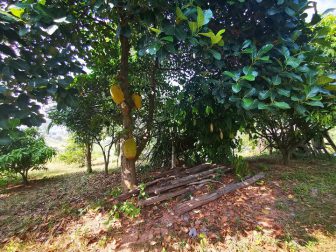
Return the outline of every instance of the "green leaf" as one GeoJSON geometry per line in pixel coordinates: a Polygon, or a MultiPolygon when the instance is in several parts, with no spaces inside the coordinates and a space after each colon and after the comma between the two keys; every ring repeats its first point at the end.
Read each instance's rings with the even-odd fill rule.
{"type": "Polygon", "coordinates": [[[285,72],[281,73],[282,76],[290,78],[298,81],[303,82],[303,80],[300,75],[298,75],[292,72],[285,72]]]}
{"type": "Polygon", "coordinates": [[[291,96],[291,100],[294,101],[299,101],[303,100],[298,97],[294,95],[295,96],[291,96]]]}
{"type": "Polygon", "coordinates": [[[310,86],[309,91],[306,96],[306,99],[310,99],[314,97],[320,92],[321,88],[314,86],[312,87],[311,88],[310,86]]]}
{"type": "Polygon", "coordinates": [[[269,61],[270,59],[270,57],[268,56],[264,56],[260,58],[259,59],[259,60],[264,61],[269,61]]]}
{"type": "Polygon", "coordinates": [[[246,109],[250,109],[253,104],[254,100],[250,98],[243,98],[242,101],[242,106],[246,109]]]}
{"type": "Polygon", "coordinates": [[[187,17],[183,14],[182,10],[178,7],[176,7],[176,14],[177,18],[176,19],[176,23],[178,24],[182,21],[188,20],[187,19],[187,17]]]}
{"type": "Polygon", "coordinates": [[[318,77],[317,78],[317,84],[322,85],[327,84],[333,81],[334,79],[331,78],[327,76],[320,76],[318,77]]]}
{"type": "Polygon", "coordinates": [[[292,9],[287,7],[286,6],[285,11],[289,16],[294,17],[295,15],[295,11],[292,9]]]}
{"type": "Polygon", "coordinates": [[[273,44],[267,44],[265,45],[259,50],[257,56],[258,54],[258,58],[259,57],[265,54],[270,51],[273,47],[273,44]]]}
{"type": "Polygon", "coordinates": [[[225,29],[220,30],[215,36],[214,36],[210,38],[211,40],[212,45],[218,44],[222,39],[222,35],[225,31],[225,29]]]}
{"type": "Polygon", "coordinates": [[[173,36],[166,36],[161,39],[169,42],[173,42],[174,41],[173,36]]]}
{"type": "Polygon", "coordinates": [[[250,81],[254,81],[255,80],[255,76],[253,74],[250,74],[243,76],[243,79],[250,81]]]}
{"type": "Polygon", "coordinates": [[[190,29],[192,34],[193,34],[197,33],[198,27],[197,22],[189,21],[188,20],[189,29],[190,29]]]}
{"type": "MultiPolygon", "coordinates": [[[[219,44],[220,43],[222,39],[222,35],[225,31],[225,29],[220,29],[222,30],[218,31],[216,35],[212,32],[214,31],[210,31],[206,33],[198,33],[203,36],[209,37],[211,41],[211,45],[219,44]]],[[[222,44],[224,42],[223,40],[222,44]]]]}
{"type": "Polygon", "coordinates": [[[268,90],[263,90],[265,91],[260,91],[258,95],[258,97],[260,100],[264,100],[268,98],[269,96],[270,98],[270,91],[268,90]]]}
{"type": "Polygon", "coordinates": [[[244,96],[245,97],[250,97],[256,94],[256,90],[254,87],[252,88],[249,90],[247,90],[249,91],[245,93],[244,96]]]}
{"type": "Polygon", "coordinates": [[[158,36],[161,32],[161,30],[153,27],[148,28],[153,32],[157,34],[155,35],[158,36]]]}
{"type": "Polygon", "coordinates": [[[324,106],[322,102],[317,100],[316,101],[312,101],[304,102],[309,105],[311,105],[309,106],[319,107],[323,108],[324,106]]]}
{"type": "Polygon", "coordinates": [[[11,5],[10,7],[9,5],[9,11],[15,16],[19,18],[21,18],[22,14],[23,16],[24,10],[24,9],[15,5],[11,5]]]}
{"type": "Polygon", "coordinates": [[[277,89],[278,94],[286,97],[290,97],[290,93],[292,93],[288,90],[282,89],[277,89]]]}
{"type": "Polygon", "coordinates": [[[273,103],[275,107],[282,109],[290,109],[291,108],[288,103],[284,102],[275,102],[273,103]]]}
{"type": "Polygon", "coordinates": [[[221,56],[220,52],[219,52],[215,50],[211,49],[209,50],[210,52],[216,60],[221,60],[221,56]]]}
{"type": "Polygon", "coordinates": [[[206,33],[199,33],[199,35],[200,35],[211,38],[212,37],[216,35],[212,32],[214,31],[210,31],[206,33]]]}
{"type": "Polygon", "coordinates": [[[241,50],[245,49],[251,45],[252,43],[252,41],[250,40],[245,40],[243,43],[241,50]]]}
{"type": "Polygon", "coordinates": [[[295,30],[292,35],[291,37],[293,41],[296,41],[297,40],[300,35],[301,37],[302,31],[298,30],[295,30]]]}
{"type": "Polygon", "coordinates": [[[286,65],[288,65],[294,68],[300,67],[299,66],[302,62],[304,60],[302,60],[298,58],[293,57],[289,57],[286,61],[286,65]]]}
{"type": "Polygon", "coordinates": [[[268,14],[266,15],[272,16],[281,12],[280,11],[278,8],[272,7],[269,9],[268,9],[266,13],[268,14]]]}
{"type": "Polygon", "coordinates": [[[281,83],[281,78],[277,75],[275,76],[273,76],[272,79],[272,84],[276,86],[276,85],[280,85],[281,83]]]}
{"type": "Polygon", "coordinates": [[[241,86],[238,82],[237,84],[232,85],[232,91],[235,93],[239,93],[241,90],[241,86]]]}
{"type": "Polygon", "coordinates": [[[262,102],[258,102],[258,109],[261,110],[268,109],[269,106],[266,104],[262,102]]]}
{"type": "Polygon", "coordinates": [[[198,28],[201,28],[204,24],[204,17],[203,10],[199,7],[197,7],[197,24],[198,28]]]}
{"type": "Polygon", "coordinates": [[[236,75],[232,72],[228,71],[224,71],[223,74],[229,77],[234,78],[235,76],[236,75]]]}
{"type": "Polygon", "coordinates": [[[298,104],[294,106],[295,110],[295,112],[296,110],[299,114],[304,115],[307,113],[307,109],[303,106],[298,104]]]}
{"type": "Polygon", "coordinates": [[[213,113],[213,111],[212,107],[208,106],[206,106],[206,110],[205,111],[207,115],[209,115],[213,113]]]}

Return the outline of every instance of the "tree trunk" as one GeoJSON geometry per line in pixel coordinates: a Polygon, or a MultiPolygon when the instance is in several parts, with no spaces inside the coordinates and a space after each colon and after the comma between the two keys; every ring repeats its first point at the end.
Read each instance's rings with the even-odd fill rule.
{"type": "Polygon", "coordinates": [[[107,157],[106,156],[105,152],[103,153],[104,159],[104,171],[106,175],[108,175],[108,171],[109,161],[107,157]]]}
{"type": "MultiPolygon", "coordinates": [[[[123,132],[122,140],[124,141],[128,139],[133,137],[133,130],[132,109],[134,106],[133,102],[131,98],[129,82],[128,80],[129,66],[128,57],[129,59],[130,44],[129,37],[127,37],[122,33],[128,28],[128,24],[127,17],[122,9],[120,9],[119,13],[121,24],[121,32],[119,37],[121,46],[121,54],[120,69],[119,73],[118,78],[120,85],[125,97],[125,101],[121,105],[122,118],[123,128],[123,132]]],[[[128,160],[122,153],[121,162],[121,182],[124,192],[128,191],[132,189],[136,186],[136,175],[135,164],[136,160],[128,160]]]]}
{"type": "Polygon", "coordinates": [[[22,181],[24,185],[28,185],[29,184],[28,179],[28,171],[25,170],[21,173],[20,174],[22,177],[22,181]]]}
{"type": "Polygon", "coordinates": [[[283,165],[288,165],[289,162],[291,157],[291,153],[290,151],[285,149],[286,150],[280,150],[282,154],[282,157],[283,165]]]}
{"type": "Polygon", "coordinates": [[[91,143],[87,143],[85,144],[86,152],[86,161],[87,171],[88,173],[92,173],[92,145],[91,143]]]}
{"type": "Polygon", "coordinates": [[[122,172],[121,176],[122,178],[122,186],[125,192],[133,189],[136,185],[137,184],[136,175],[135,164],[135,160],[130,160],[125,158],[123,154],[121,160],[122,172]]]}

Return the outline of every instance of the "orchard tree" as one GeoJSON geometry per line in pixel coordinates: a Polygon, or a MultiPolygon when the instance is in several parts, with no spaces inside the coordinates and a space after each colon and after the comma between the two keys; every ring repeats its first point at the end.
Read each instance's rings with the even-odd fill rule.
{"type": "Polygon", "coordinates": [[[45,169],[45,165],[56,153],[54,149],[47,146],[42,136],[41,137],[35,128],[28,128],[21,133],[23,134],[19,134],[16,132],[11,132],[10,136],[11,138],[11,143],[1,148],[0,157],[0,170],[3,171],[7,170],[12,173],[17,173],[21,175],[24,184],[28,184],[28,172],[31,170],[36,170],[45,169]]]}
{"type": "Polygon", "coordinates": [[[114,1],[112,8],[101,2],[101,6],[97,6],[97,14],[106,19],[113,21],[117,26],[116,35],[120,43],[120,54],[119,71],[114,81],[114,90],[116,101],[119,105],[121,112],[123,125],[122,138],[124,142],[122,160],[122,183],[125,190],[131,189],[136,183],[135,163],[150,138],[154,115],[156,101],[158,77],[160,73],[161,64],[169,54],[175,53],[180,44],[186,43],[196,47],[203,45],[205,50],[210,50],[205,45],[211,45],[216,47],[218,43],[222,44],[222,38],[223,30],[218,33],[214,34],[216,41],[212,45],[208,37],[198,35],[207,31],[206,26],[212,17],[212,12],[209,10],[203,10],[199,7],[192,4],[188,4],[182,8],[174,6],[174,2],[160,1],[132,2],[133,1],[114,1]],[[148,107],[148,112],[143,120],[143,127],[136,129],[142,134],[136,138],[135,134],[135,118],[133,118],[134,110],[138,102],[134,102],[132,98],[134,91],[130,77],[130,62],[132,58],[140,56],[148,59],[149,78],[148,107]],[[124,155],[129,151],[132,155],[124,155]]]}
{"type": "MultiPolygon", "coordinates": [[[[330,68],[321,67],[330,63],[330,58],[314,45],[314,41],[321,38],[313,29],[320,20],[320,15],[315,13],[310,21],[306,22],[306,9],[317,7],[315,3],[303,0],[297,1],[243,1],[210,1],[207,6],[214,12],[215,17],[209,25],[210,29],[216,30],[226,28],[223,38],[224,45],[206,51],[201,48],[195,53],[187,46],[181,47],[179,52],[171,57],[171,65],[180,72],[174,71],[177,80],[183,87],[181,92],[189,104],[183,114],[177,113],[175,118],[186,128],[185,134],[194,137],[193,144],[194,152],[200,153],[208,148],[208,154],[204,157],[209,157],[211,151],[225,162],[225,157],[217,148],[213,137],[217,136],[217,142],[222,132],[223,136],[222,145],[227,145],[226,156],[230,156],[230,141],[224,141],[234,137],[237,131],[253,129],[256,123],[267,128],[267,120],[263,123],[262,119],[269,119],[263,115],[287,115],[279,120],[287,125],[286,119],[290,118],[294,120],[289,124],[296,125],[294,117],[301,121],[309,121],[310,113],[330,109],[334,103],[333,83],[335,76],[330,73],[330,68]],[[202,136],[205,141],[212,139],[208,144],[196,146],[202,141],[202,136]],[[201,136],[195,137],[199,131],[201,136]]],[[[216,37],[214,31],[199,33],[199,36],[207,37],[214,44],[216,37]]],[[[310,122],[300,128],[317,124],[310,122]]],[[[302,141],[295,138],[295,144],[302,141]]],[[[180,107],[179,100],[174,104],[180,107]]]]}
{"type": "Polygon", "coordinates": [[[85,146],[85,153],[87,170],[88,174],[92,172],[92,154],[93,144],[97,143],[101,149],[104,159],[104,168],[106,175],[108,172],[108,167],[110,158],[110,154],[112,146],[117,143],[118,138],[117,131],[118,126],[120,123],[120,117],[116,112],[116,108],[111,99],[109,93],[109,87],[105,81],[102,81],[93,74],[89,75],[84,75],[76,77],[75,81],[71,85],[71,90],[74,94],[72,103],[68,105],[58,106],[54,108],[49,112],[49,116],[52,121],[50,127],[53,125],[65,125],[74,135],[75,140],[85,146]],[[108,144],[104,146],[103,142],[106,138],[110,138],[108,144]]]}

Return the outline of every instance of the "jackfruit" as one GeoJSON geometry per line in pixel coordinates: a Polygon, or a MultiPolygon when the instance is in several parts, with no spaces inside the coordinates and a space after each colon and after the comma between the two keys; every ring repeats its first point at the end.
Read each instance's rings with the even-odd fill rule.
{"type": "Polygon", "coordinates": [[[137,153],[136,148],[136,142],[134,138],[130,138],[126,140],[125,139],[123,146],[123,152],[124,156],[128,159],[133,159],[135,158],[137,153]]]}
{"type": "Polygon", "coordinates": [[[116,85],[112,85],[114,86],[111,86],[110,91],[112,98],[115,103],[119,105],[120,104],[124,101],[124,96],[123,92],[120,87],[121,86],[116,85]]]}
{"type": "Polygon", "coordinates": [[[138,94],[133,94],[132,97],[132,99],[136,108],[139,109],[141,108],[142,104],[142,99],[140,95],[138,94]]]}
{"type": "Polygon", "coordinates": [[[223,133],[221,129],[220,130],[220,139],[222,140],[224,136],[223,137],[223,133]]]}
{"type": "Polygon", "coordinates": [[[213,123],[210,123],[210,132],[212,133],[214,129],[213,123]]]}

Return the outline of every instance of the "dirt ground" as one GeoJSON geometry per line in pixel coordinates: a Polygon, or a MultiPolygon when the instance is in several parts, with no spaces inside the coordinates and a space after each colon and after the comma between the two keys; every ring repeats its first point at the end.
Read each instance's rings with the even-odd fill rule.
{"type": "MultiPolygon", "coordinates": [[[[335,160],[315,160],[293,161],[290,166],[279,165],[273,158],[250,160],[250,167],[255,171],[263,170],[267,174],[265,179],[245,188],[238,190],[210,203],[181,216],[174,216],[173,209],[177,203],[206,192],[210,192],[223,185],[219,183],[211,183],[204,186],[192,195],[184,195],[170,201],[141,209],[140,215],[134,218],[123,216],[117,220],[112,220],[109,213],[113,206],[110,202],[112,192],[119,182],[119,174],[115,173],[108,176],[98,172],[88,176],[82,172],[33,181],[28,187],[16,186],[8,186],[0,195],[0,251],[7,251],[213,251],[335,251],[336,243],[336,164],[335,160]]],[[[232,173],[222,176],[220,183],[227,184],[236,179],[232,173]]]]}

